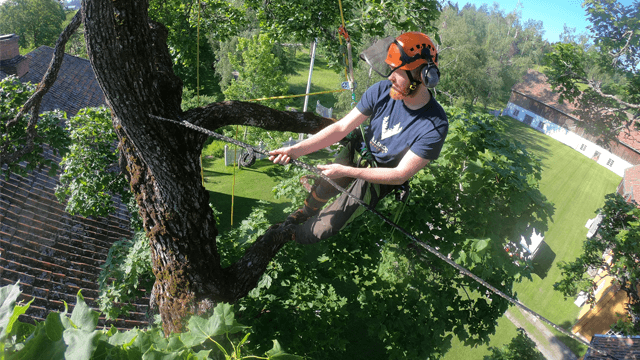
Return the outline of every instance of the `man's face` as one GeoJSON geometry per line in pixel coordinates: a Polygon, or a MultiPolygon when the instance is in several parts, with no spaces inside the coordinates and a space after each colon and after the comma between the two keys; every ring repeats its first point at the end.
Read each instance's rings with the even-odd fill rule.
{"type": "Polygon", "coordinates": [[[388,78],[392,83],[392,87],[390,90],[390,96],[395,100],[402,100],[413,95],[411,94],[410,85],[411,85],[408,77],[406,71],[398,69],[398,70],[392,72],[388,78]]]}

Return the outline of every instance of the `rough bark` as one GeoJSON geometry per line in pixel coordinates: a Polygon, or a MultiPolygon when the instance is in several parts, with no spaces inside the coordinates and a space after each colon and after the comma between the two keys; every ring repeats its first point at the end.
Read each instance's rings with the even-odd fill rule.
{"type": "Polygon", "coordinates": [[[187,315],[208,310],[216,302],[235,302],[255,287],[270,260],[291,237],[290,229],[274,226],[249,248],[243,258],[228,268],[222,268],[216,244],[217,228],[209,204],[209,194],[201,184],[199,157],[207,136],[167,122],[152,120],[148,114],[174,119],[183,119],[212,130],[224,125],[243,124],[258,126],[266,129],[314,132],[329,124],[330,120],[307,114],[281,112],[258,105],[239,102],[218,103],[184,113],[180,109],[182,82],[172,71],[172,64],[166,44],[167,30],[163,25],[151,22],[147,17],[148,0],[82,0],[82,12],[89,58],[113,115],[113,124],[120,140],[119,146],[132,190],[135,195],[152,250],[153,267],[156,278],[151,300],[158,306],[166,333],[181,331],[187,315]]]}

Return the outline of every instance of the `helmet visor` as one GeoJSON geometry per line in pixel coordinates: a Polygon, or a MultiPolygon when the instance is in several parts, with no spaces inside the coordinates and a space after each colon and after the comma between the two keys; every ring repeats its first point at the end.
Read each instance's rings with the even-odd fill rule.
{"type": "Polygon", "coordinates": [[[387,58],[389,47],[395,42],[395,38],[391,36],[380,40],[375,43],[370,47],[361,53],[359,57],[367,63],[371,68],[374,71],[383,77],[388,77],[403,64],[396,67],[392,67],[385,61],[387,58]]]}

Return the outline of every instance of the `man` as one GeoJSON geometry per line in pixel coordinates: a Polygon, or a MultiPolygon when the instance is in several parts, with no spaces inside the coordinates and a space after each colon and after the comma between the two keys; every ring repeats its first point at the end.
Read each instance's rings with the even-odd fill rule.
{"type": "MultiPolygon", "coordinates": [[[[427,35],[417,32],[409,32],[394,38],[383,39],[360,55],[376,72],[389,80],[377,82],[367,90],[358,104],[348,115],[309,138],[293,146],[270,151],[270,161],[285,165],[291,160],[324,148],[341,140],[370,118],[370,124],[364,133],[364,144],[361,149],[357,149],[359,143],[351,141],[336,157],[336,163],[318,166],[321,172],[345,188],[350,184],[348,191],[372,206],[399,185],[403,184],[431,161],[438,157],[448,130],[448,123],[445,113],[429,89],[437,84],[439,77],[436,47],[427,35]],[[354,159],[354,153],[364,149],[373,156],[373,163],[368,167],[360,167],[360,162],[354,159]]],[[[295,239],[298,243],[309,244],[328,238],[342,229],[350,220],[364,211],[355,201],[344,194],[326,208],[322,208],[330,198],[338,193],[327,181],[319,180],[312,189],[303,207],[288,217],[287,222],[301,225],[296,228],[295,239]]]]}

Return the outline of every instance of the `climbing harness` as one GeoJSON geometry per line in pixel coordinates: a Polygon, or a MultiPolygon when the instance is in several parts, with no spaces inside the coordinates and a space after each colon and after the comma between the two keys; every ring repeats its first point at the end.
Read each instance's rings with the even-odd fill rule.
{"type": "MultiPolygon", "coordinates": [[[[557,325],[531,309],[519,301],[509,296],[449,258],[441,253],[436,249],[417,238],[417,237],[395,223],[371,206],[353,195],[330,178],[322,174],[320,170],[315,167],[295,159],[289,161],[295,165],[309,171],[322,178],[343,194],[355,201],[356,203],[377,216],[384,222],[400,232],[419,246],[423,248],[453,267],[465,276],[469,277],[497,295],[549,325],[561,333],[573,339],[578,341],[590,349],[606,356],[608,356],[615,360],[620,360],[610,354],[593,346],[583,339],[557,325]]],[[[248,144],[227,137],[183,120],[180,121],[149,114],[150,118],[183,126],[223,141],[243,147],[251,154],[257,153],[269,156],[268,152],[248,144]]]]}

